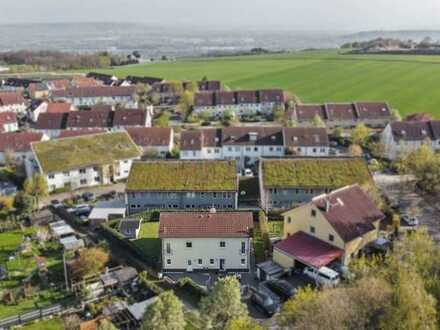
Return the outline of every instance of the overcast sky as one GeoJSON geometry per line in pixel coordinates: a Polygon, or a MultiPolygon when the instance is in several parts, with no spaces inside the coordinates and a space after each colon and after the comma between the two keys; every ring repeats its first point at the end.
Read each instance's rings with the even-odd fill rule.
{"type": "Polygon", "coordinates": [[[300,30],[344,30],[348,31],[394,29],[440,29],[440,0],[12,0],[0,0],[0,23],[69,22],[96,22],[107,21],[150,23],[162,23],[169,26],[184,25],[188,26],[225,27],[257,27],[261,29],[279,27],[300,30]]]}

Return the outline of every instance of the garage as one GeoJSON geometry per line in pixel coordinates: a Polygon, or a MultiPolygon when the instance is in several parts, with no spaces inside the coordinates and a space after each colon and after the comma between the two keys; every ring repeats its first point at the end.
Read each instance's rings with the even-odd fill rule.
{"type": "Polygon", "coordinates": [[[275,245],[274,249],[273,258],[274,262],[282,266],[284,269],[297,268],[301,269],[307,266],[319,269],[344,255],[344,250],[340,249],[318,239],[301,231],[300,231],[282,241],[275,245]]]}

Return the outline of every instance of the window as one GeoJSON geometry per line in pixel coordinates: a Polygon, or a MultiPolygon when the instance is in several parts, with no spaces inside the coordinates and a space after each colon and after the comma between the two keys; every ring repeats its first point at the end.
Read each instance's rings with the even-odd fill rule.
{"type": "Polygon", "coordinates": [[[203,262],[202,259],[199,258],[198,260],[198,264],[201,265],[202,265],[203,262]]]}
{"type": "Polygon", "coordinates": [[[95,182],[99,182],[100,181],[100,177],[98,176],[94,178],[95,182]]]}
{"type": "Polygon", "coordinates": [[[54,179],[55,177],[55,175],[54,174],[50,174],[48,177],[50,178],[48,179],[54,179]]]}
{"type": "Polygon", "coordinates": [[[211,149],[207,149],[207,153],[210,154],[211,154],[211,149]]]}
{"type": "Polygon", "coordinates": [[[291,217],[287,217],[287,223],[290,224],[292,220],[291,217]]]}
{"type": "Polygon", "coordinates": [[[333,242],[334,240],[334,236],[331,234],[329,234],[329,241],[333,242]]]}
{"type": "Polygon", "coordinates": [[[226,246],[226,242],[224,241],[220,241],[219,247],[220,245],[221,248],[225,248],[226,246]]]}
{"type": "Polygon", "coordinates": [[[192,248],[192,242],[186,242],[186,247],[188,248],[192,248]]]}
{"type": "Polygon", "coordinates": [[[313,153],[316,153],[317,151],[317,149],[315,148],[313,148],[313,153]]]}
{"type": "Polygon", "coordinates": [[[249,152],[250,150],[251,152],[251,148],[250,147],[246,147],[246,149],[245,150],[249,152]]]}
{"type": "Polygon", "coordinates": [[[213,265],[214,263],[214,259],[210,259],[210,264],[213,265]]]}
{"type": "Polygon", "coordinates": [[[87,184],[87,180],[85,179],[81,179],[80,182],[81,185],[83,185],[87,184]]]}
{"type": "Polygon", "coordinates": [[[245,265],[246,263],[246,259],[241,259],[241,265],[245,265]]]}
{"type": "Polygon", "coordinates": [[[315,227],[314,226],[310,226],[310,231],[311,233],[315,233],[315,227]]]}
{"type": "Polygon", "coordinates": [[[228,147],[228,151],[232,151],[232,147],[228,147]]]}
{"type": "Polygon", "coordinates": [[[273,151],[274,148],[273,147],[269,147],[269,151],[273,151]]]}
{"type": "Polygon", "coordinates": [[[316,210],[312,209],[311,211],[311,215],[312,217],[316,217],[316,210]]]}
{"type": "Polygon", "coordinates": [[[86,173],[86,169],[80,169],[79,172],[81,174],[85,174],[86,173]]]}
{"type": "Polygon", "coordinates": [[[189,258],[187,261],[187,265],[190,266],[192,265],[192,262],[189,258]]]}
{"type": "Polygon", "coordinates": [[[166,253],[169,254],[171,253],[171,246],[169,242],[167,243],[166,244],[166,253]]]}
{"type": "Polygon", "coordinates": [[[70,176],[70,172],[63,172],[64,176],[68,176],[66,177],[70,176]]]}
{"type": "Polygon", "coordinates": [[[257,147],[255,147],[254,150],[256,152],[258,152],[259,148],[257,147]]]}
{"type": "Polygon", "coordinates": [[[171,259],[167,259],[166,263],[169,265],[171,264],[171,259]]]}
{"type": "Polygon", "coordinates": [[[246,253],[246,242],[242,241],[244,242],[241,242],[241,253],[244,254],[246,253]]]}

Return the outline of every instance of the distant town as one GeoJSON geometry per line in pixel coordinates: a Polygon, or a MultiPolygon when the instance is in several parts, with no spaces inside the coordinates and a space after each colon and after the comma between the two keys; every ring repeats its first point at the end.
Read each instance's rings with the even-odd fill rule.
{"type": "MultiPolygon", "coordinates": [[[[400,316],[405,329],[435,329],[438,325],[440,262],[440,121],[422,111],[403,116],[386,100],[347,100],[343,102],[303,103],[294,93],[278,88],[232,89],[222,82],[205,76],[194,81],[130,75],[122,77],[96,72],[25,78],[5,73],[0,80],[0,317],[0,328],[47,329],[298,329],[338,329],[342,321],[346,329],[398,329],[400,316]],[[401,310],[418,315],[411,325],[401,310]],[[405,310],[399,301],[403,295],[411,302],[405,310]]],[[[73,60],[110,61],[109,57],[84,56],[73,60]]],[[[360,43],[359,48],[377,49],[360,43]]],[[[134,52],[128,60],[137,62],[134,52]]]]}

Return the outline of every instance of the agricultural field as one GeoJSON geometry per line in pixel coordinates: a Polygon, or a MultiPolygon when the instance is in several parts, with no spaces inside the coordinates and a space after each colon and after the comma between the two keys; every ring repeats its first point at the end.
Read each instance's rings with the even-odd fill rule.
{"type": "Polygon", "coordinates": [[[151,63],[121,67],[102,71],[122,77],[129,75],[142,75],[157,76],[167,79],[182,79],[195,80],[205,76],[211,79],[220,79],[228,88],[283,88],[297,95],[302,102],[388,101],[391,106],[404,114],[416,112],[428,112],[440,119],[440,94],[437,90],[440,85],[440,56],[362,55],[348,55],[340,54],[336,51],[313,51],[279,55],[189,59],[163,63],[151,63]]]}

